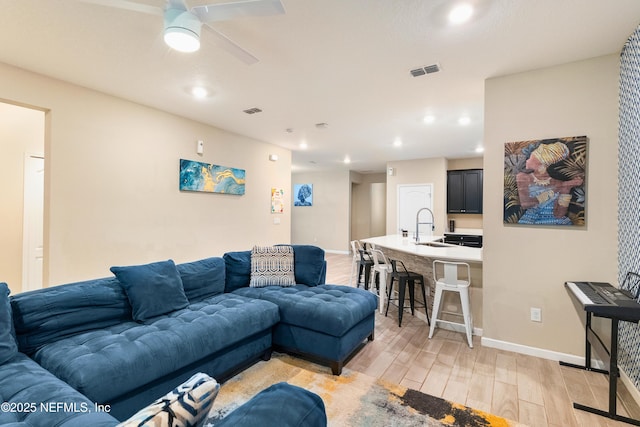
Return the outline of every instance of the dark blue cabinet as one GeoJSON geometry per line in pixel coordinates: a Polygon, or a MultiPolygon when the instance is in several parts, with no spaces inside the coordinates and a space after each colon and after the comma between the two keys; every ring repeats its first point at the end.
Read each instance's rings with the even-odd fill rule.
{"type": "Polygon", "coordinates": [[[453,170],[447,172],[447,212],[454,214],[458,213],[471,214],[482,214],[483,204],[482,190],[483,186],[483,169],[469,169],[467,170],[453,170]]]}

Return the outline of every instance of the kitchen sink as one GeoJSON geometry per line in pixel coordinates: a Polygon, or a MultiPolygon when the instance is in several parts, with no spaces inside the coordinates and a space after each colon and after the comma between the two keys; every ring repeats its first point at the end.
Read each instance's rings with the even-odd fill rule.
{"type": "Polygon", "coordinates": [[[443,248],[454,247],[458,245],[456,245],[445,243],[441,240],[443,239],[439,239],[434,241],[416,242],[416,245],[433,247],[436,248],[443,248]]]}

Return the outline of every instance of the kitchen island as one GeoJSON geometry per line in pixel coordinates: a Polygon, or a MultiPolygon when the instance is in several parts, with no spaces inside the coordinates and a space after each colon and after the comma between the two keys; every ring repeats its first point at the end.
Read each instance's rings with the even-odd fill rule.
{"type": "MultiPolygon", "coordinates": [[[[471,268],[471,286],[469,290],[475,331],[482,328],[482,312],[483,308],[482,289],[482,248],[478,248],[447,244],[441,243],[444,236],[430,235],[420,235],[420,244],[416,244],[415,238],[398,235],[387,235],[363,239],[360,241],[381,250],[387,258],[401,260],[409,270],[421,273],[425,279],[425,284],[429,286],[429,301],[428,308],[431,316],[434,290],[432,265],[434,260],[467,262],[471,268]]],[[[443,297],[442,310],[451,313],[461,313],[460,303],[458,295],[447,292],[443,297]]],[[[385,288],[386,281],[380,280],[380,309],[383,314],[386,302],[385,288]]],[[[444,312],[443,319],[456,321],[461,320],[444,312]]],[[[426,316],[421,314],[423,309],[416,309],[416,314],[426,322],[426,316]]],[[[417,305],[422,303],[419,292],[415,292],[417,305]]]]}

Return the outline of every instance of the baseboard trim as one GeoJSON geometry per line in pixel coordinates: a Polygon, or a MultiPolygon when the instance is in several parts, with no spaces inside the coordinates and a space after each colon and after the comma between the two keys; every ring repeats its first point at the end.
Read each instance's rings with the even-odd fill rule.
{"type": "MultiPolygon", "coordinates": [[[[497,340],[489,338],[483,337],[480,342],[484,346],[533,356],[555,361],[562,361],[579,365],[584,365],[584,357],[534,347],[497,340]]],[[[602,365],[602,362],[593,360],[595,366],[602,365]]]]}
{"type": "Polygon", "coordinates": [[[329,249],[324,249],[325,253],[340,254],[345,255],[349,255],[350,253],[350,251],[333,250],[329,249]]]}

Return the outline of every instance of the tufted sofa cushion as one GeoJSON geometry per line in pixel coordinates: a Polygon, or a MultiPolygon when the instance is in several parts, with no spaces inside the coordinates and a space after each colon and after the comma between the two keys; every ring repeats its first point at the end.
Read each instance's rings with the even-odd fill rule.
{"type": "Polygon", "coordinates": [[[116,277],[111,277],[57,286],[19,294],[10,297],[19,351],[30,355],[43,345],[80,333],[109,327],[131,319],[131,308],[123,289],[116,277]]]}
{"type": "Polygon", "coordinates": [[[13,410],[8,411],[4,410],[0,411],[0,425],[23,426],[51,426],[70,427],[74,426],[83,427],[89,426],[96,427],[113,427],[119,422],[105,412],[95,412],[94,403],[60,380],[23,354],[19,353],[8,362],[0,366],[0,401],[19,406],[14,406],[13,410]],[[67,403],[67,411],[55,405],[59,403],[67,403]],[[49,410],[43,410],[39,403],[44,403],[49,410]]]}
{"type": "Polygon", "coordinates": [[[222,294],[204,300],[156,319],[152,323],[142,324],[131,321],[76,335],[44,346],[33,355],[34,360],[51,372],[94,401],[105,402],[197,361],[238,342],[245,338],[270,328],[279,321],[278,307],[268,301],[252,300],[234,294],[222,294]]]}
{"type": "Polygon", "coordinates": [[[261,288],[242,288],[232,292],[238,295],[270,301],[278,305],[282,322],[338,337],[342,336],[354,326],[372,314],[377,309],[377,297],[372,293],[356,288],[338,285],[323,285],[315,286],[295,285],[297,286],[283,288],[278,286],[272,286],[261,288]]]}

